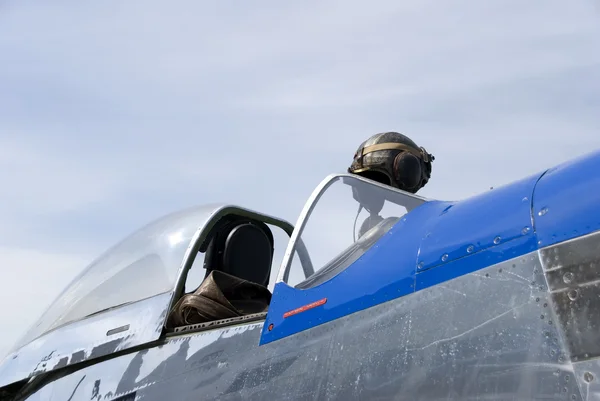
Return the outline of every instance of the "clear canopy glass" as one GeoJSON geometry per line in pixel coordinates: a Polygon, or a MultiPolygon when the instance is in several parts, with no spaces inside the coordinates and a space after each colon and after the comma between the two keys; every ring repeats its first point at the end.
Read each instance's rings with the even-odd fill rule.
{"type": "Polygon", "coordinates": [[[418,196],[351,175],[339,175],[332,177],[315,191],[309,212],[297,228],[301,230],[298,239],[304,242],[314,266],[315,273],[308,277],[304,276],[298,258],[294,257],[291,262],[288,284],[303,289],[314,287],[330,279],[344,270],[362,256],[375,242],[389,231],[403,215],[427,201],[427,200],[418,196]]]}
{"type": "Polygon", "coordinates": [[[179,270],[192,237],[205,223],[221,205],[204,205],[168,215],[149,224],[135,232],[107,251],[82,271],[57,298],[19,342],[15,348],[23,346],[45,333],[67,323],[76,321],[104,310],[172,291],[175,286],[179,270]]]}

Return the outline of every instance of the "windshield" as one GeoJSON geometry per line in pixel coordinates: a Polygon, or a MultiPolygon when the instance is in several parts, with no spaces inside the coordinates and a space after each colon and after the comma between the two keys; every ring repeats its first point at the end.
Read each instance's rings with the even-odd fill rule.
{"type": "Polygon", "coordinates": [[[330,279],[341,272],[364,254],[374,243],[391,229],[403,215],[426,201],[425,199],[417,196],[353,176],[341,175],[333,178],[324,186],[314,200],[312,209],[305,219],[299,237],[305,244],[315,269],[315,273],[309,277],[304,277],[298,258],[294,258],[290,266],[289,285],[304,289],[316,286],[330,279]]]}
{"type": "Polygon", "coordinates": [[[173,290],[183,258],[190,242],[195,233],[213,213],[217,205],[206,205],[201,207],[186,210],[168,215],[140,229],[107,251],[82,271],[67,287],[19,342],[17,348],[28,343],[43,334],[66,323],[78,320],[95,313],[124,304],[140,300],[173,290]]]}

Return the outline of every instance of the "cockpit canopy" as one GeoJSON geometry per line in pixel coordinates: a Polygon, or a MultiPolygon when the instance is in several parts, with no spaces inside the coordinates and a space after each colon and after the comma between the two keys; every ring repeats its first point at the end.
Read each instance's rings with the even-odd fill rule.
{"type": "Polygon", "coordinates": [[[110,249],[94,261],[77,276],[72,281],[43,314],[17,345],[17,348],[28,343],[43,334],[68,323],[80,320],[88,316],[122,305],[172,291],[175,286],[184,256],[193,237],[220,205],[206,205],[168,215],[138,230],[110,249]]]}
{"type": "Polygon", "coordinates": [[[336,174],[328,177],[317,187],[306,204],[297,223],[280,270],[278,280],[299,289],[308,289],[329,280],[343,271],[357,260],[397,223],[404,215],[427,201],[426,199],[355,175],[345,174],[336,174]],[[299,246],[306,249],[316,270],[308,272],[304,269],[304,264],[299,258],[299,246]]]}

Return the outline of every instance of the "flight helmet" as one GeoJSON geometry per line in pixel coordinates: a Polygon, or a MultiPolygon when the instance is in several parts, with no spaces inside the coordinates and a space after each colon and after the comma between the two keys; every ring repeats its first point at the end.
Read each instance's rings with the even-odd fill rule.
{"type": "Polygon", "coordinates": [[[424,147],[419,147],[414,141],[402,134],[395,132],[386,132],[373,135],[361,144],[357,150],[348,172],[412,193],[416,193],[420,189],[426,185],[430,178],[434,156],[426,151],[424,147]]]}

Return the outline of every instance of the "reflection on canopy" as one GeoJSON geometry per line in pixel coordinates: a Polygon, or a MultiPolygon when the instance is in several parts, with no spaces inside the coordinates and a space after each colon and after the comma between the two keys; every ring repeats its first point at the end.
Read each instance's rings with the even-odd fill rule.
{"type": "Polygon", "coordinates": [[[28,343],[43,334],[67,323],[75,321],[110,308],[137,301],[173,290],[185,253],[192,238],[198,229],[208,220],[219,205],[204,205],[168,215],[140,229],[107,251],[82,271],[55,300],[17,345],[15,349],[28,343]]]}
{"type": "Polygon", "coordinates": [[[310,202],[305,208],[308,212],[296,229],[300,230],[298,239],[305,243],[315,268],[315,274],[306,278],[299,274],[301,270],[297,258],[291,260],[288,284],[302,289],[312,287],[328,280],[345,269],[364,254],[377,240],[387,233],[404,214],[425,202],[424,198],[356,176],[344,174],[329,177],[316,189],[310,202]]]}

